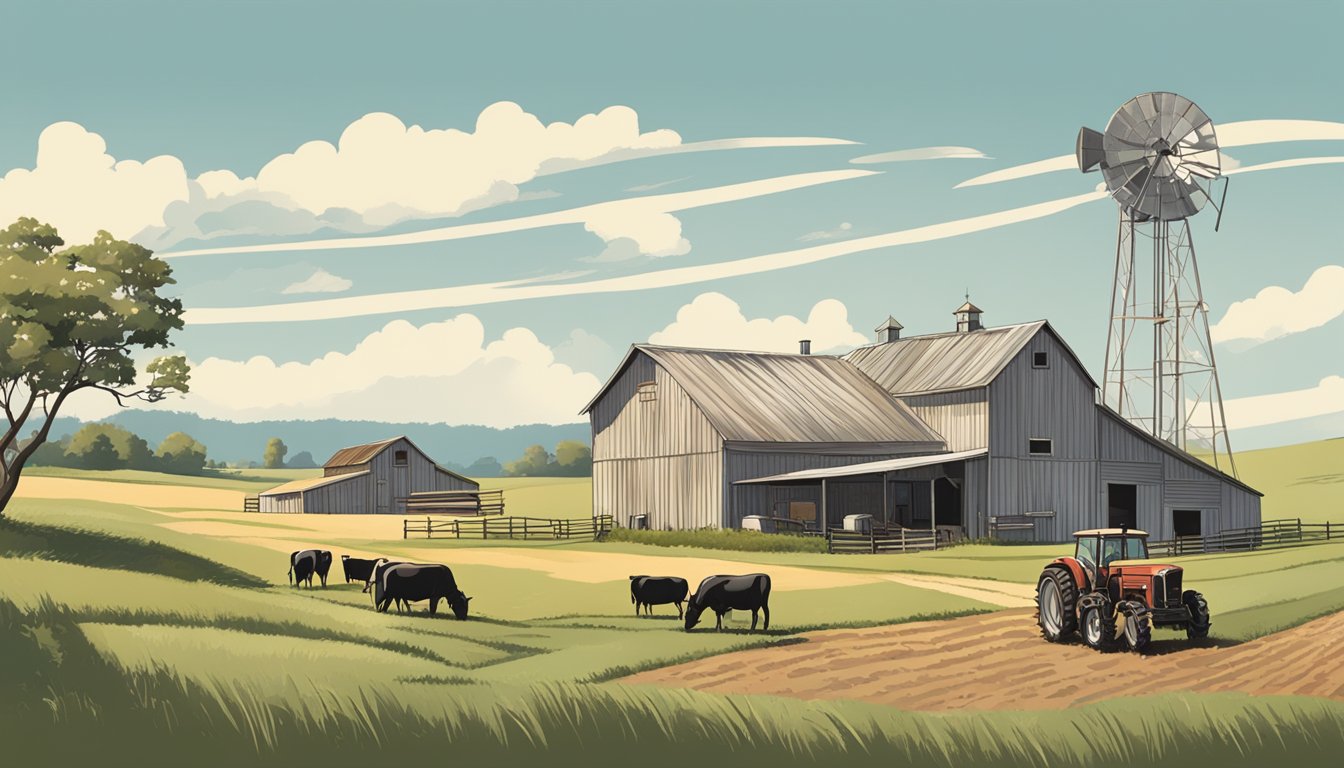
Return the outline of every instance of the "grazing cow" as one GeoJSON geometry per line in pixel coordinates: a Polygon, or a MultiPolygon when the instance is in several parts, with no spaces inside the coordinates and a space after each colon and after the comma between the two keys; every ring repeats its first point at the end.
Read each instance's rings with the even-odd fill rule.
{"type": "Polygon", "coordinates": [[[770,617],[768,603],[771,586],[770,576],[758,573],[746,575],[718,575],[705,578],[688,600],[685,616],[685,628],[687,632],[697,625],[704,610],[711,609],[716,615],[716,630],[722,630],[722,616],[730,610],[750,610],[752,615],[751,631],[756,629],[759,610],[764,616],[764,630],[768,630],[770,617]]]}
{"type": "MultiPolygon", "coordinates": [[[[381,558],[376,561],[369,578],[362,591],[370,594],[375,608],[377,604],[377,596],[382,593],[374,589],[375,585],[381,583],[387,570],[398,565],[406,564],[406,561],[392,561],[385,558],[381,558]]],[[[403,606],[403,601],[398,599],[394,605],[400,611],[403,606]]]]}
{"type": "Polygon", "coordinates": [[[657,577],[640,575],[630,577],[631,602],[636,605],[636,616],[640,614],[641,607],[645,609],[646,614],[651,615],[653,605],[666,604],[676,604],[679,620],[683,615],[682,604],[688,594],[688,584],[685,579],[677,577],[657,577]]]}
{"type": "Polygon", "coordinates": [[[332,552],[324,550],[302,550],[291,553],[289,575],[291,584],[295,587],[306,581],[308,587],[312,589],[312,579],[315,574],[320,577],[321,584],[325,589],[327,582],[327,578],[332,562],[332,552]]]}
{"type": "Polygon", "coordinates": [[[342,554],[341,559],[346,582],[359,581],[368,583],[371,578],[374,567],[381,559],[367,559],[355,558],[342,554]]]}
{"type": "Polygon", "coordinates": [[[469,598],[458,588],[451,570],[446,565],[401,563],[382,568],[376,578],[374,599],[376,609],[384,613],[393,601],[403,601],[407,604],[421,600],[429,600],[429,614],[436,614],[438,601],[444,598],[458,619],[467,619],[469,598]]]}

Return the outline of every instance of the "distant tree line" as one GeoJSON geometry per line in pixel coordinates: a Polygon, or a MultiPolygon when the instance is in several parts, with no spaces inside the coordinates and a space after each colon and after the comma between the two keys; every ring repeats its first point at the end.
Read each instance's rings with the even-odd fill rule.
{"type": "Polygon", "coordinates": [[[28,463],[32,465],[57,466],[97,470],[134,469],[179,474],[200,474],[204,469],[215,467],[215,462],[207,460],[207,447],[186,433],[176,432],[169,435],[153,450],[145,439],[116,424],[94,423],[85,425],[73,435],[63,437],[59,440],[42,442],[33,452],[28,463]]]}
{"type": "Polygon", "coordinates": [[[557,442],[554,453],[550,453],[542,445],[533,445],[528,447],[520,459],[506,463],[503,467],[503,476],[514,477],[573,477],[592,476],[592,453],[590,448],[582,442],[571,440],[557,442]]]}

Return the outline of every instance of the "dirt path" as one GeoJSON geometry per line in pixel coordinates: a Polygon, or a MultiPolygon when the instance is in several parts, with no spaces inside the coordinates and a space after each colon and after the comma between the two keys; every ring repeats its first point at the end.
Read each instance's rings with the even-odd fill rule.
{"type": "Polygon", "coordinates": [[[150,508],[196,508],[206,510],[236,510],[241,508],[245,494],[238,491],[184,486],[145,484],[112,481],[41,477],[21,477],[15,496],[21,498],[44,499],[83,499],[150,508]]]}
{"type": "Polygon", "coordinates": [[[1344,611],[1283,632],[1231,647],[1188,647],[1184,640],[1154,642],[1155,653],[1142,656],[1130,653],[1100,654],[1080,644],[1050,645],[1040,638],[1030,611],[1016,610],[943,621],[810,633],[802,644],[738,652],[625,677],[627,683],[648,683],[726,693],[768,694],[806,699],[857,699],[914,710],[996,709],[1059,709],[1109,698],[1180,691],[1316,696],[1344,700],[1344,611]]]}

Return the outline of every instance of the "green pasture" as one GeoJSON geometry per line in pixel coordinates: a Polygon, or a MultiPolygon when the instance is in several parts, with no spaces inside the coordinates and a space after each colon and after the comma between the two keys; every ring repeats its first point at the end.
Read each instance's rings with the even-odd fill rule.
{"type": "Polygon", "coordinates": [[[1262,504],[1263,519],[1300,518],[1305,522],[1321,522],[1344,523],[1344,437],[1294,445],[1237,453],[1235,457],[1240,479],[1265,494],[1262,504]]]}
{"type": "MultiPolygon", "coordinates": [[[[670,605],[651,618],[635,618],[625,579],[593,583],[555,578],[543,571],[453,562],[462,548],[552,548],[579,553],[613,552],[663,558],[670,574],[684,556],[730,559],[751,566],[789,565],[824,572],[899,572],[1033,583],[1043,563],[1069,550],[1068,546],[965,546],[919,554],[858,556],[667,547],[628,542],[500,542],[428,541],[316,542],[339,552],[343,545],[395,556],[406,548],[438,548],[472,599],[472,620],[375,612],[358,584],[342,584],[336,563],[328,589],[296,590],[287,585],[285,554],[244,543],[172,531],[159,525],[175,519],[152,510],[102,502],[18,499],[0,522],[0,683],[16,693],[0,699],[0,732],[15,757],[39,757],[66,764],[113,753],[137,764],[355,764],[377,757],[568,765],[627,761],[635,754],[651,765],[731,760],[746,765],[861,763],[894,765],[1135,765],[1158,761],[1228,766],[1279,753],[1307,766],[1316,750],[1344,748],[1344,705],[1316,700],[1194,695],[1115,701],[1073,711],[943,715],[901,712],[857,703],[812,703],[627,686],[609,682],[632,672],[737,649],[796,642],[800,631],[944,617],[995,609],[974,600],[888,582],[774,593],[771,631],[746,634],[748,616],[731,616],[725,632],[683,632],[670,605]]],[[[1344,608],[1343,542],[1267,552],[1179,558],[1191,586],[1205,592],[1214,610],[1214,637],[1242,641],[1344,608]]],[[[589,493],[586,480],[519,479],[508,494],[554,510],[589,493]]],[[[284,518],[258,517],[256,525],[288,533],[284,518]]]]}

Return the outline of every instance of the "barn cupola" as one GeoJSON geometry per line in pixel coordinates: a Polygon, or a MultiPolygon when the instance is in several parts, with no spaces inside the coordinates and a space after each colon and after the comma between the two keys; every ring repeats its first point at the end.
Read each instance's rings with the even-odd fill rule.
{"type": "Polygon", "coordinates": [[[954,311],[957,332],[969,332],[983,329],[981,318],[983,311],[970,302],[968,293],[965,303],[954,311]]]}
{"type": "Polygon", "coordinates": [[[886,343],[896,341],[900,339],[900,333],[903,327],[894,317],[889,316],[884,322],[874,329],[877,335],[877,339],[878,343],[886,343]]]}

